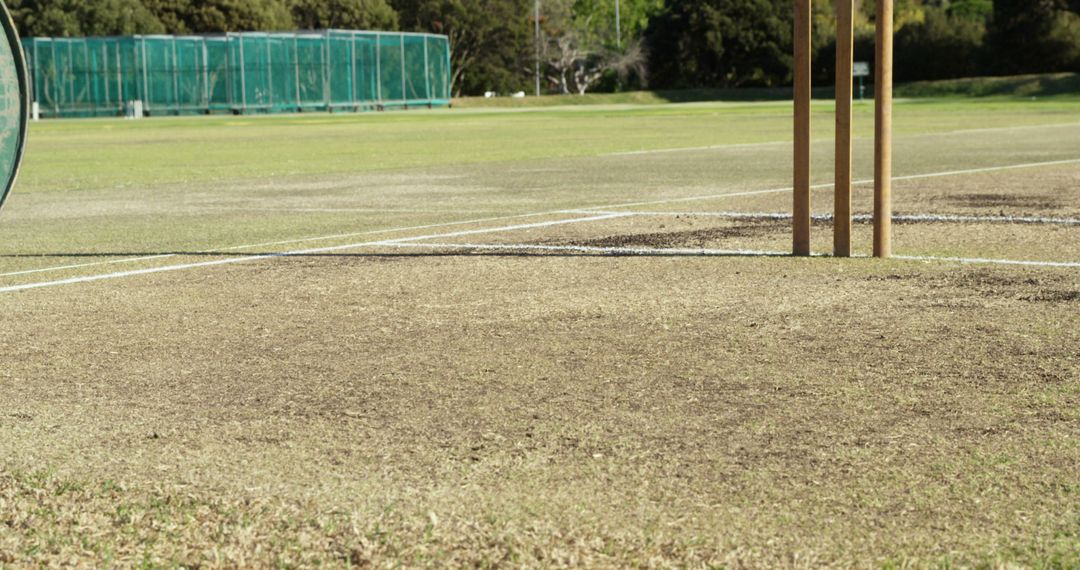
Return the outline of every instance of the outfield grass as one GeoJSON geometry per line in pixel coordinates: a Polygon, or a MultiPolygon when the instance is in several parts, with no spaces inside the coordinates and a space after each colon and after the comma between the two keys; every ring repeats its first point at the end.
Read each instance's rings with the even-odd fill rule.
{"type": "MultiPolygon", "coordinates": [[[[897,104],[896,212],[988,216],[997,221],[897,224],[896,252],[923,260],[803,259],[746,253],[786,251],[791,239],[786,221],[722,217],[722,212],[777,213],[790,208],[791,108],[783,103],[620,104],[536,109],[487,109],[375,114],[42,122],[34,125],[24,173],[0,222],[0,567],[74,564],[92,566],[658,567],[987,566],[1076,567],[1080,542],[1080,206],[1080,100],[1031,101],[1013,99],[905,101],[897,104]],[[1001,216],[1052,217],[1055,223],[1005,224],[1001,216]]],[[[815,183],[831,180],[831,106],[815,107],[815,183]]],[[[857,105],[856,178],[870,178],[872,107],[857,105]]],[[[828,253],[831,230],[815,224],[815,252],[828,253]]],[[[815,189],[815,212],[829,212],[831,188],[815,189]]],[[[868,251],[869,226],[856,225],[856,250],[868,251]]],[[[856,190],[856,210],[870,211],[869,186],[856,190]]]]}

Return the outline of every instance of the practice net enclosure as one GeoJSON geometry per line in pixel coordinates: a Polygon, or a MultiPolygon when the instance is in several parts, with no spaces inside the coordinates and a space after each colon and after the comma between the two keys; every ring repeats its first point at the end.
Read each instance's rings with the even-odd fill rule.
{"type": "Polygon", "coordinates": [[[104,37],[100,38],[28,38],[22,41],[29,65],[33,96],[43,117],[118,116],[141,106],[142,114],[153,115],[216,113],[269,113],[315,111],[356,111],[395,108],[446,106],[450,104],[450,51],[448,38],[443,35],[338,30],[286,33],[230,33],[221,35],[104,37]]]}

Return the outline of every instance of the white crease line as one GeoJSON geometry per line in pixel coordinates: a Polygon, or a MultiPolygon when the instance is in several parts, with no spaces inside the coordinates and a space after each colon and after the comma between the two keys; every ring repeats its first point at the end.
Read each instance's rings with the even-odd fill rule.
{"type": "MultiPolygon", "coordinates": [[[[577,209],[557,210],[506,216],[484,218],[444,223],[340,234],[218,248],[219,251],[228,251],[338,239],[385,233],[392,233],[480,223],[560,214],[589,213],[615,208],[629,208],[643,206],[709,200],[730,197],[736,197],[789,192],[793,191],[792,187],[752,191],[736,192],[628,203],[611,204],[577,209]]],[[[1064,160],[962,170],[894,177],[893,181],[900,181],[1017,169],[1080,163],[1080,159],[1064,160]]],[[[86,267],[96,265],[115,264],[139,261],[146,258],[139,257],[80,265],[86,267]]],[[[811,189],[824,189],[834,187],[833,183],[812,184],[811,189]]],[[[70,268],[69,266],[38,269],[34,272],[57,271],[70,268]]],[[[864,185],[874,183],[872,179],[853,181],[853,185],[864,185]]],[[[174,257],[172,253],[159,258],[174,257]]]]}
{"type": "Polygon", "coordinates": [[[480,210],[448,210],[426,209],[401,209],[379,208],[324,208],[302,207],[252,207],[230,206],[203,206],[202,209],[211,210],[250,211],[314,213],[371,213],[375,214],[386,213],[410,213],[433,214],[474,214],[491,212],[480,210]]]}
{"type": "Polygon", "coordinates": [[[622,217],[627,214],[618,213],[587,217],[482,229],[402,238],[396,240],[374,241],[270,254],[256,255],[127,271],[79,277],[60,280],[25,284],[0,288],[0,293],[14,292],[40,288],[82,283],[207,267],[284,257],[308,255],[368,247],[397,245],[401,243],[437,238],[443,238],[547,227],[566,224],[590,222],[622,217]]]}
{"type": "Polygon", "coordinates": [[[7,277],[24,275],[70,269],[75,269],[103,265],[125,263],[139,261],[151,260],[172,257],[174,254],[164,254],[135,258],[126,258],[122,259],[62,266],[12,272],[0,274],[0,277],[7,277]]]}
{"type": "Polygon", "coordinates": [[[926,256],[908,256],[896,255],[894,259],[914,261],[951,262],[966,264],[984,264],[1007,265],[1045,267],[1071,268],[1080,268],[1080,262],[1063,262],[1001,259],[977,258],[948,257],[926,256]]]}
{"type": "MultiPolygon", "coordinates": [[[[567,246],[530,244],[422,243],[406,243],[388,242],[379,245],[401,248],[458,249],[509,251],[533,251],[586,253],[616,255],[660,256],[665,255],[691,256],[738,257],[793,257],[789,252],[745,250],[731,250],[700,248],[656,248],[634,247],[601,247],[565,245],[567,246]]],[[[921,256],[894,256],[893,259],[908,261],[947,262],[970,264],[1010,265],[1064,268],[1080,268],[1080,262],[1065,262],[976,258],[921,256]]],[[[869,256],[859,255],[854,257],[870,260],[869,256]]],[[[816,254],[812,257],[832,257],[827,255],[816,254]]]]}
{"type": "MultiPolygon", "coordinates": [[[[501,221],[548,215],[578,213],[569,211],[546,212],[494,217],[453,222],[376,230],[278,241],[249,244],[191,252],[196,255],[210,251],[232,251],[265,247],[341,239],[369,235],[373,235],[430,229],[495,221],[501,221]]],[[[161,255],[127,258],[74,265],[56,266],[32,270],[4,274],[0,274],[0,277],[14,276],[32,273],[41,273],[96,266],[136,262],[153,259],[161,259],[175,257],[181,254],[170,253],[161,255]]]]}
{"type": "MultiPolygon", "coordinates": [[[[911,215],[893,215],[893,221],[904,222],[945,222],[978,223],[1053,225],[1075,225],[1080,226],[1080,218],[1035,217],[1031,216],[995,216],[957,215],[915,214],[911,215]]],[[[873,220],[871,215],[859,215],[855,219],[873,220]]]]}
{"type": "MultiPolygon", "coordinates": [[[[600,157],[619,157],[686,152],[695,152],[715,150],[750,148],[766,146],[787,145],[794,144],[789,140],[743,143],[724,144],[690,147],[675,147],[656,149],[648,149],[601,154],[600,157]]],[[[899,135],[897,139],[920,138],[991,132],[1056,128],[1080,127],[1080,123],[1070,122],[1068,123],[1055,123],[1043,125],[1025,125],[1009,127],[1000,127],[952,130],[933,133],[923,133],[907,135],[899,135]]],[[[813,143],[823,143],[832,142],[832,139],[815,139],[813,143]]],[[[856,140],[866,140],[866,137],[856,137],[856,140]]]]}
{"type": "MultiPolygon", "coordinates": [[[[682,198],[677,198],[629,203],[612,204],[578,209],[572,211],[579,213],[594,213],[598,211],[616,208],[629,208],[643,206],[708,200],[731,197],[737,197],[758,195],[789,192],[793,190],[790,186],[786,188],[777,188],[753,191],[736,192],[694,196],[682,198]]],[[[810,188],[816,189],[832,187],[833,183],[814,185],[810,188]]]]}
{"type": "Polygon", "coordinates": [[[1028,130],[1052,128],[1059,128],[1080,127],[1080,123],[1071,122],[1065,123],[1052,123],[1041,125],[1025,125],[1005,127],[992,127],[968,129],[959,129],[934,133],[925,133],[913,135],[904,135],[903,138],[923,137],[943,135],[968,134],[973,133],[998,132],[1021,130],[1028,130]]]}
{"type": "Polygon", "coordinates": [[[684,147],[627,151],[609,153],[600,155],[600,157],[619,157],[669,153],[702,151],[728,149],[752,148],[756,147],[780,145],[785,144],[790,145],[792,141],[765,141],[767,142],[749,143],[740,143],[713,145],[693,147],[684,147]]]}
{"type": "MultiPolygon", "coordinates": [[[[586,213],[616,208],[627,208],[643,206],[708,200],[729,197],[792,192],[793,188],[789,187],[743,192],[694,196],[690,197],[605,205],[581,208],[570,211],[574,212],[586,213]]],[[[905,181],[970,174],[975,174],[1018,169],[1022,169],[1073,164],[1080,164],[1080,158],[1063,160],[970,169],[939,172],[893,177],[892,181],[905,181]]],[[[833,182],[811,185],[810,189],[825,189],[835,187],[833,182]]],[[[874,183],[874,179],[853,180],[852,185],[865,185],[874,183]]]]}
{"type": "Polygon", "coordinates": [[[655,248],[580,246],[570,245],[563,246],[535,244],[484,244],[462,243],[409,243],[391,242],[380,245],[398,248],[457,249],[520,251],[572,252],[581,253],[635,255],[643,256],[656,255],[754,257],[791,257],[791,253],[748,250],[731,250],[700,248],[655,248]]]}
{"type": "MultiPolygon", "coordinates": [[[[899,214],[891,216],[894,222],[963,223],[1053,225],[1080,226],[1080,218],[1067,218],[1024,216],[992,216],[935,214],[899,214]]],[[[712,217],[730,219],[772,220],[791,220],[794,216],[789,213],[720,211],[716,212],[644,211],[635,211],[627,213],[633,216],[660,217],[680,216],[685,217],[712,217]]],[[[855,222],[869,222],[873,220],[873,216],[869,214],[859,214],[852,216],[855,222]]],[[[812,215],[814,221],[832,221],[834,216],[830,214],[812,215]]],[[[598,210],[579,210],[574,213],[591,214],[618,213],[598,210]]]]}
{"type": "MultiPolygon", "coordinates": [[[[892,181],[900,181],[970,174],[1019,169],[1075,164],[1080,163],[1080,159],[1066,159],[1064,160],[1019,164],[1013,165],[949,171],[926,174],[893,177],[892,181]]],[[[863,181],[858,182],[859,184],[872,183],[873,179],[867,182],[863,181]]]]}

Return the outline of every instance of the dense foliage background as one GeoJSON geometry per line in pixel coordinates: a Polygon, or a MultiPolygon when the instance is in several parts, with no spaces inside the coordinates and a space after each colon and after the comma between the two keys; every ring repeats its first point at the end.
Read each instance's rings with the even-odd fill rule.
{"type": "MultiPolygon", "coordinates": [[[[620,0],[620,35],[615,34],[614,0],[543,0],[540,18],[541,42],[534,41],[534,0],[7,0],[21,33],[26,36],[82,36],[335,28],[425,31],[447,34],[452,40],[455,94],[532,90],[538,54],[543,88],[555,92],[655,88],[782,86],[791,81],[792,0],[620,0]]],[[[896,0],[896,75],[900,81],[1059,71],[1080,71],[1080,0],[896,0]]],[[[833,65],[835,20],[831,0],[815,0],[815,72],[819,82],[830,82],[833,65]]],[[[873,61],[873,0],[857,0],[857,60],[873,61]]]]}

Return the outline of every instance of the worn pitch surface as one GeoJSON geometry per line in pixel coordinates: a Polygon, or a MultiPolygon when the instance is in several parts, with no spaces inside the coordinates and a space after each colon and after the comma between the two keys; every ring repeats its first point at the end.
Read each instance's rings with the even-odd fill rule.
{"type": "MultiPolygon", "coordinates": [[[[910,221],[896,225],[896,253],[921,260],[795,259],[746,252],[784,252],[791,242],[786,220],[731,217],[735,213],[783,213],[790,208],[790,107],[778,105],[695,105],[568,110],[46,123],[32,133],[25,182],[0,219],[0,564],[53,562],[233,565],[270,564],[705,565],[1080,564],[1080,225],[1080,103],[1066,101],[898,104],[896,212],[903,215],[945,214],[994,218],[979,221],[910,221]]],[[[826,214],[831,204],[828,108],[817,120],[815,212],[826,214]]],[[[870,107],[861,107],[856,178],[869,179],[870,107]]],[[[827,253],[829,225],[815,224],[815,249],[827,253]]],[[[869,249],[869,225],[856,225],[857,251],[869,249]]],[[[869,212],[870,187],[857,187],[857,210],[869,212]]]]}

